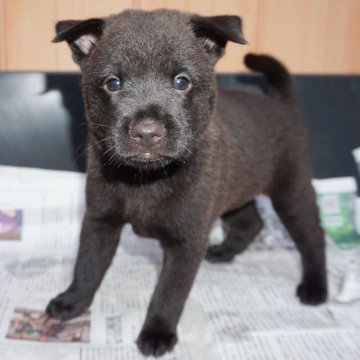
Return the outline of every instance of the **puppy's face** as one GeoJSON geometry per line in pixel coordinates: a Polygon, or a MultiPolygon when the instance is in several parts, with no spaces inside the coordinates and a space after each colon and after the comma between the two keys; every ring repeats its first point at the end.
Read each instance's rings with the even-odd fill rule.
{"type": "Polygon", "coordinates": [[[201,141],[214,108],[215,92],[213,65],[222,54],[228,40],[244,43],[241,31],[241,20],[237,17],[201,17],[168,10],[161,10],[153,12],[129,11],[104,19],[91,19],[83,22],[73,21],[58,22],[56,41],[67,40],[73,52],[73,58],[80,66],[82,71],[83,91],[92,144],[109,164],[117,165],[124,164],[140,168],[158,168],[175,161],[184,162],[194,152],[201,141]]]}

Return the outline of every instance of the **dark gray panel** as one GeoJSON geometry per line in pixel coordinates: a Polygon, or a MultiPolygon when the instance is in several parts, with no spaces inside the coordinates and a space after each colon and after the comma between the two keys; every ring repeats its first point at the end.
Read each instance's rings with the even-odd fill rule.
{"type": "Polygon", "coordinates": [[[76,170],[84,170],[84,160],[81,156],[86,137],[86,130],[79,84],[79,75],[67,74],[24,73],[1,73],[0,78],[0,121],[1,125],[0,138],[0,164],[9,165],[29,166],[53,169],[76,170]]]}

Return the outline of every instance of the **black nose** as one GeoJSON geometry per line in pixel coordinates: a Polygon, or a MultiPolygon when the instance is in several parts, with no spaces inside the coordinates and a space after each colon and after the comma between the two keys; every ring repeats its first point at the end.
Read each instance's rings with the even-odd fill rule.
{"type": "Polygon", "coordinates": [[[134,123],[131,129],[131,136],[134,141],[144,146],[150,146],[154,145],[160,141],[163,136],[165,132],[164,125],[158,122],[152,120],[148,121],[149,120],[142,120],[144,121],[134,123]]]}

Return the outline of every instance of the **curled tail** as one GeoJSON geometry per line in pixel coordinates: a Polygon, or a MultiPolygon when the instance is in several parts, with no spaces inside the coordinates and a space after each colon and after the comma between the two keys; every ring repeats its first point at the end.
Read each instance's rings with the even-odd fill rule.
{"type": "Polygon", "coordinates": [[[291,78],[286,68],[279,61],[272,57],[267,55],[257,55],[249,53],[245,57],[244,62],[246,66],[252,70],[263,73],[266,77],[270,85],[270,94],[275,93],[280,94],[284,98],[288,99],[293,98],[294,93],[291,78]]]}

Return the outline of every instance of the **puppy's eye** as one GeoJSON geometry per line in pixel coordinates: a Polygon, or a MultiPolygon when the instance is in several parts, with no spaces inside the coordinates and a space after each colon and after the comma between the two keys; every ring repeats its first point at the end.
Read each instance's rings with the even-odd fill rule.
{"type": "Polygon", "coordinates": [[[112,92],[114,92],[118,91],[122,89],[122,83],[119,79],[115,77],[111,77],[105,81],[104,86],[105,90],[112,92]]]}
{"type": "Polygon", "coordinates": [[[177,90],[184,91],[188,89],[191,84],[191,83],[190,79],[186,76],[182,74],[179,75],[177,75],[173,80],[173,84],[172,82],[173,87],[177,90]]]}

